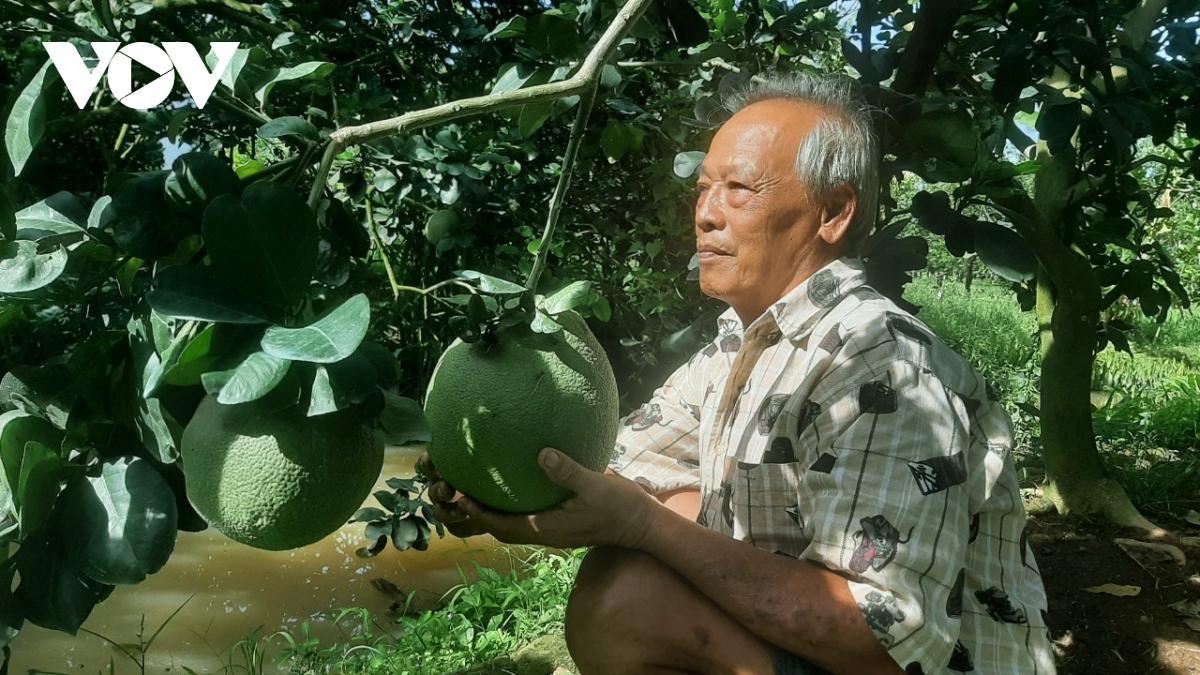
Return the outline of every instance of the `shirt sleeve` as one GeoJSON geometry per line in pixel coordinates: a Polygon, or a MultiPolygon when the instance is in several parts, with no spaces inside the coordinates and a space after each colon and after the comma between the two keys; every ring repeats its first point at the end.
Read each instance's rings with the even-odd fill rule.
{"type": "Polygon", "coordinates": [[[621,420],[613,456],[609,466],[613,471],[636,482],[653,495],[682,488],[700,488],[698,444],[701,397],[697,386],[700,359],[695,356],[670,375],[645,404],[621,420]]]}
{"type": "Polygon", "coordinates": [[[805,531],[809,544],[801,556],[843,574],[868,625],[900,667],[912,672],[943,672],[950,659],[961,630],[962,596],[970,522],[967,476],[970,419],[964,403],[930,372],[907,362],[899,362],[833,394],[823,403],[799,441],[817,449],[817,460],[804,474],[799,507],[806,514],[805,531]]]}

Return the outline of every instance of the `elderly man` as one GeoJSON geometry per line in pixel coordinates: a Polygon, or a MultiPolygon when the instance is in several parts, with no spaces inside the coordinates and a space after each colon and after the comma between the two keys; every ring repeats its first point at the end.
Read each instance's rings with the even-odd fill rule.
{"type": "Polygon", "coordinates": [[[919,322],[869,286],[854,251],[872,225],[877,189],[875,147],[865,106],[846,80],[795,75],[770,77],[739,92],[724,103],[734,113],[715,134],[699,174],[695,224],[702,290],[731,306],[718,320],[718,336],[671,375],[646,405],[623,420],[610,472],[592,473],[551,449],[539,456],[548,475],[577,494],[558,508],[529,516],[493,513],[439,480],[430,490],[442,518],[457,535],[492,532],[504,542],[592,547],[580,570],[567,610],[566,636],[582,675],[639,673],[768,674],[822,673],[1053,673],[1041,579],[1024,534],[1025,515],[1011,458],[1011,423],[980,375],[919,322]]]}

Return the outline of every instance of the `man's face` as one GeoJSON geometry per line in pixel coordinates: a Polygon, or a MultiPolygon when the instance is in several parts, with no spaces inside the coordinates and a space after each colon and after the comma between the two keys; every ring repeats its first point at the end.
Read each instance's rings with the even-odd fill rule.
{"type": "Polygon", "coordinates": [[[816,254],[825,250],[818,234],[822,214],[795,172],[794,163],[800,143],[824,113],[819,108],[798,102],[779,99],[756,102],[735,113],[716,133],[705,158],[697,184],[699,195],[694,216],[702,292],[730,304],[747,324],[757,317],[772,303],[816,270],[811,266],[816,254]]]}

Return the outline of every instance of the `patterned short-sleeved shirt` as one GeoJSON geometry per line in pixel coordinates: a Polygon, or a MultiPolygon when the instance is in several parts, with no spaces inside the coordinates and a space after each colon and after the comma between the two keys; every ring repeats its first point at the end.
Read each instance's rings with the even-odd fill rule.
{"type": "Polygon", "coordinates": [[[1046,600],[1039,570],[1026,541],[1026,519],[1012,458],[1012,422],[981,375],[918,320],[867,285],[860,260],[845,257],[828,264],[783,297],[747,327],[730,308],[718,320],[718,336],[669,377],[644,406],[623,419],[611,468],[655,493],[693,486],[702,492],[699,524],[769,551],[819,563],[845,576],[869,627],[907,673],[1053,674],[1054,665],[1045,624],[1046,600]]]}

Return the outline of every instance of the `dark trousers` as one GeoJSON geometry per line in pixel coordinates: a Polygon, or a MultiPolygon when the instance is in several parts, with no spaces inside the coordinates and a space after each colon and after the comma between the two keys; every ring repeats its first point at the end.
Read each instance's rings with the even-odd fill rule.
{"type": "Polygon", "coordinates": [[[828,675],[827,671],[792,653],[777,649],[772,653],[775,675],[828,675]]]}

